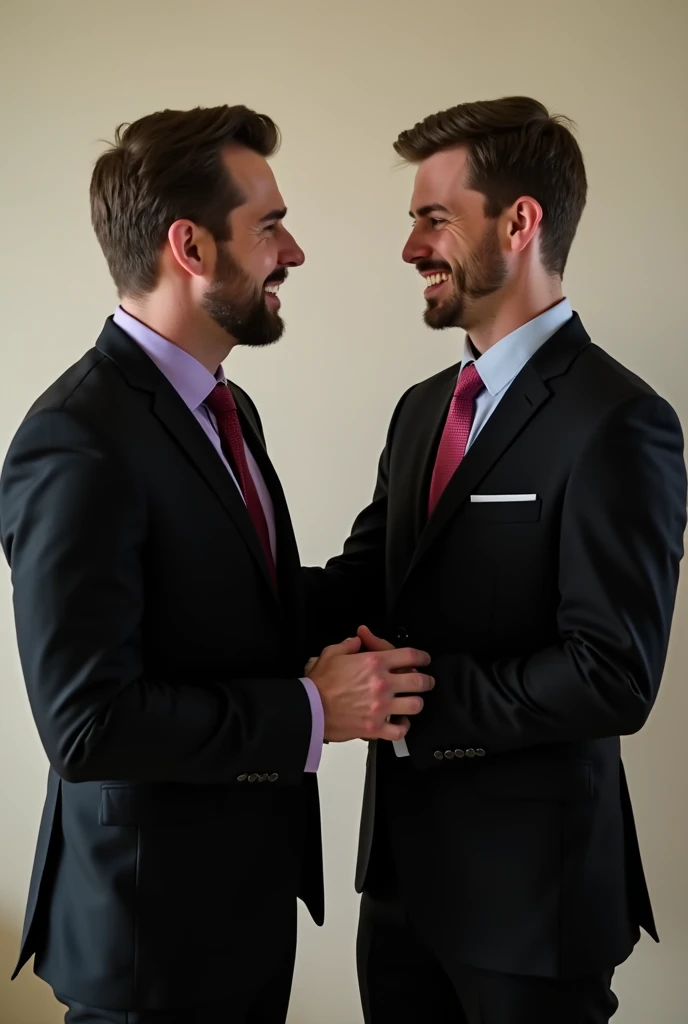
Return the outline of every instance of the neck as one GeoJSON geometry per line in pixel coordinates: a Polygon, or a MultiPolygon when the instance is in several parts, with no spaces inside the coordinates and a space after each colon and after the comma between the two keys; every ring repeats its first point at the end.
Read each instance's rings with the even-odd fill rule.
{"type": "Polygon", "coordinates": [[[528,282],[515,280],[509,283],[496,294],[480,301],[475,307],[475,321],[466,325],[466,329],[475,348],[482,354],[502,339],[511,333],[560,302],[563,298],[562,283],[560,277],[542,277],[528,282]]]}
{"type": "Polygon", "coordinates": [[[210,372],[214,374],[236,343],[233,338],[220,328],[213,320],[200,310],[180,300],[180,296],[162,287],[140,298],[122,296],[121,305],[124,310],[170,342],[191,355],[210,372]]]}

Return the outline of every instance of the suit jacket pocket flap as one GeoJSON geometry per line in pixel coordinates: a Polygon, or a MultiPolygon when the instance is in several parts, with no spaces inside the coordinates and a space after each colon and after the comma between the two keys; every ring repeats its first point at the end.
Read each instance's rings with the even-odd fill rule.
{"type": "Polygon", "coordinates": [[[101,791],[100,824],[105,825],[128,826],[148,825],[153,826],[173,825],[198,822],[222,815],[227,803],[228,787],[219,785],[206,786],[189,784],[146,784],[102,783],[101,791]]]}
{"type": "Polygon", "coordinates": [[[534,763],[491,764],[487,763],[476,766],[475,775],[471,781],[471,790],[483,798],[490,799],[567,801],[589,799],[593,796],[592,763],[581,761],[539,761],[534,763]]]}

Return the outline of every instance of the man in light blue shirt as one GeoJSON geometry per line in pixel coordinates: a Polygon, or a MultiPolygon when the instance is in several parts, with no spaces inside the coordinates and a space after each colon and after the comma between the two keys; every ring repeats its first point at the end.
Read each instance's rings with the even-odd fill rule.
{"type": "Polygon", "coordinates": [[[587,195],[583,156],[568,126],[534,99],[513,98],[464,104],[432,116],[401,135],[394,148],[417,169],[411,208],[413,227],[403,255],[423,278],[426,323],[434,329],[461,328],[468,334],[461,362],[408,390],[392,417],[373,501],[358,517],[343,552],[323,569],[306,570],[309,611],[320,620],[319,643],[356,629],[369,650],[410,643],[430,652],[436,686],[402,742],[370,743],[356,885],[363,892],[358,947],[359,980],[366,1024],[454,1021],[464,1024],[606,1024],[619,1005],[610,987],[614,968],[629,956],[643,929],[657,938],[620,753],[619,737],[640,730],[652,709],[664,667],[686,519],[686,480],[681,429],[674,411],[651,388],[593,344],[563,294],[562,275],[587,195]]]}

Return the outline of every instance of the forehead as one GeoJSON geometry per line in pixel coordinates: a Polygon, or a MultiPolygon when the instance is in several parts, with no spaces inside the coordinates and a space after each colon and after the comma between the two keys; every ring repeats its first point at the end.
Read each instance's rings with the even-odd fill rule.
{"type": "Polygon", "coordinates": [[[245,198],[244,206],[262,212],[283,207],[284,203],[271,168],[266,159],[252,150],[242,146],[234,146],[227,149],[223,155],[223,162],[245,198]]]}
{"type": "Polygon", "coordinates": [[[458,202],[468,197],[472,192],[465,185],[467,153],[463,147],[455,147],[434,154],[420,163],[417,170],[414,185],[412,204],[413,213],[427,205],[440,204],[451,210],[458,202]]]}

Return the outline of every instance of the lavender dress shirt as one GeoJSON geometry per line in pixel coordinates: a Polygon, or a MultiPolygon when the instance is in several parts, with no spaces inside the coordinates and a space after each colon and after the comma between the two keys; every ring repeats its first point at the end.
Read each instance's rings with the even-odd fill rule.
{"type": "MultiPolygon", "coordinates": [[[[222,451],[215,418],[205,404],[205,400],[218,381],[226,381],[222,366],[214,376],[191,355],[149,328],[119,306],[114,315],[114,322],[131,337],[148,356],[175,389],[202,427],[241,494],[234,474],[222,451]]],[[[308,695],[312,716],[311,739],[305,768],[305,772],[317,772],[321,758],[324,735],[324,714],[318,690],[312,680],[305,677],[302,681],[308,695]]],[[[265,514],[273,557],[277,565],[276,534],[273,503],[260,470],[250,450],[244,441],[247,463],[265,514]]]]}

